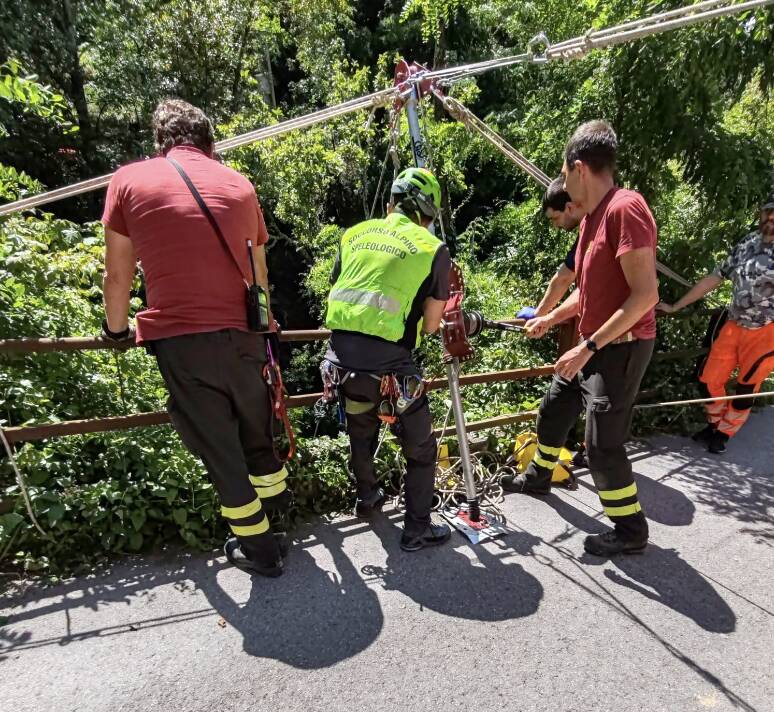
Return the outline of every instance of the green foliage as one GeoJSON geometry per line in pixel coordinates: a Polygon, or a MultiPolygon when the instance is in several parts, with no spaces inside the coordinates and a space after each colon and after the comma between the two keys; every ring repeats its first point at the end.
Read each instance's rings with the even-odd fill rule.
{"type": "MultiPolygon", "coordinates": [[[[13,58],[0,71],[0,197],[8,200],[105,172],[124,160],[152,152],[149,117],[158,99],[175,93],[209,111],[220,138],[256,129],[391,85],[395,62],[400,56],[438,67],[522,52],[536,32],[545,31],[553,42],[648,14],[654,5],[644,0],[575,3],[502,0],[409,0],[379,4],[348,0],[100,1],[21,0],[0,6],[0,56],[13,58]]],[[[660,227],[660,259],[691,280],[702,277],[746,230],[758,200],[771,189],[774,129],[770,90],[774,61],[772,10],[762,10],[588,54],[583,60],[500,70],[446,88],[551,176],[560,170],[564,141],[579,122],[599,117],[611,120],[621,139],[620,181],[646,194],[660,227]]],[[[206,548],[225,534],[214,494],[201,469],[168,427],[32,443],[19,448],[20,465],[30,479],[33,507],[52,537],[43,541],[29,524],[9,463],[0,460],[0,563],[14,562],[39,570],[71,570],[110,553],[143,550],[171,541],[206,548]]],[[[312,327],[323,318],[328,276],[341,232],[375,209],[380,216],[394,168],[388,159],[379,195],[375,195],[388,145],[388,111],[379,108],[370,117],[354,114],[225,154],[225,160],[252,179],[261,199],[271,237],[269,260],[278,306],[290,315],[285,328],[312,327]]],[[[572,240],[569,234],[549,229],[538,208],[542,188],[427,98],[420,109],[432,165],[444,187],[445,228],[456,240],[468,287],[467,305],[495,318],[511,317],[523,305],[536,302],[572,240]]],[[[52,204],[57,213],[17,216],[0,221],[0,337],[94,335],[101,320],[102,236],[96,200],[52,204]]],[[[153,361],[139,349],[120,354],[99,351],[3,357],[0,373],[0,419],[12,425],[160,409],[166,395],[153,361]]],[[[332,416],[318,424],[308,409],[291,414],[301,436],[292,474],[298,502],[293,516],[343,508],[352,497],[346,474],[346,442],[336,432],[332,416]]],[[[557,356],[551,339],[533,343],[514,335],[483,333],[468,372],[548,364],[557,356]]],[[[466,409],[471,420],[533,407],[545,383],[533,380],[465,388],[466,409]]],[[[695,395],[690,360],[654,361],[643,386],[649,397],[695,395]]],[[[695,348],[706,326],[706,304],[679,317],[660,320],[658,351],[695,348]]],[[[285,379],[294,393],[319,390],[317,367],[325,344],[295,346],[285,379]]],[[[637,427],[687,428],[699,410],[650,411],[637,427]]],[[[444,377],[438,339],[427,339],[419,355],[429,377],[444,377]]],[[[403,116],[397,155],[403,167],[412,160],[403,116]]],[[[438,390],[430,398],[437,422],[447,413],[447,395],[438,390]]],[[[661,296],[672,301],[684,289],[662,278],[661,296]]],[[[668,0],[659,11],[683,4],[668,0]]]]}
{"type": "MultiPolygon", "coordinates": [[[[78,128],[67,124],[65,116],[67,106],[62,95],[51,90],[51,86],[45,86],[39,83],[35,75],[22,76],[22,67],[18,61],[11,59],[0,65],[0,98],[9,104],[21,107],[23,113],[33,114],[45,119],[50,119],[62,126],[66,125],[69,131],[74,131],[78,128]]],[[[5,110],[0,110],[0,138],[7,135],[7,130],[1,121],[5,110]]]]}
{"type": "Polygon", "coordinates": [[[401,15],[401,20],[405,21],[412,18],[420,18],[422,37],[426,43],[432,39],[438,40],[446,27],[453,21],[460,9],[468,7],[474,4],[469,0],[407,0],[401,15]]]}

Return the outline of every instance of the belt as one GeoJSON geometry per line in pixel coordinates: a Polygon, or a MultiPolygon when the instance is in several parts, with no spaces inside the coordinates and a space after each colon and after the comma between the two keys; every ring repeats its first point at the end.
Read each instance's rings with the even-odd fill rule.
{"type": "Polygon", "coordinates": [[[638,340],[631,331],[628,331],[623,334],[617,338],[610,342],[610,344],[614,345],[618,344],[627,343],[638,340]]]}
{"type": "MultiPolygon", "coordinates": [[[[631,331],[628,331],[623,334],[617,338],[608,343],[608,345],[615,345],[637,341],[638,337],[634,336],[631,331]]],[[[581,336],[579,343],[583,343],[586,339],[581,336]]]]}

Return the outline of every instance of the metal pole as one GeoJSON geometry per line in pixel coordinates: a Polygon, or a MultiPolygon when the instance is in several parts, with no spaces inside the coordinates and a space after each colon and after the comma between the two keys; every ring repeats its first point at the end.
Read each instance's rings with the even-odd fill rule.
{"type": "Polygon", "coordinates": [[[421,133],[418,112],[419,89],[415,83],[405,105],[406,110],[414,160],[417,167],[422,168],[426,167],[426,151],[423,138],[421,133]]]}
{"type": "MultiPolygon", "coordinates": [[[[460,392],[459,372],[460,368],[460,363],[458,359],[454,359],[447,366],[448,381],[455,421],[456,430],[462,467],[470,519],[474,521],[480,521],[480,508],[476,493],[475,480],[470,458],[465,418],[460,392]]],[[[426,167],[426,152],[418,115],[419,88],[415,83],[405,105],[414,159],[417,167],[426,167]]]]}
{"type": "Polygon", "coordinates": [[[447,366],[450,393],[455,422],[464,482],[469,512],[470,521],[480,521],[480,509],[476,491],[474,475],[471,465],[469,446],[467,436],[467,429],[460,391],[459,377],[460,361],[456,357],[447,366]]]}

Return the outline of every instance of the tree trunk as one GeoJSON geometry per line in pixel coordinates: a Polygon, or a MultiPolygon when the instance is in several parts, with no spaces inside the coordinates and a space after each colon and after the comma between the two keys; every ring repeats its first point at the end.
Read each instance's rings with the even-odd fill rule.
{"type": "Polygon", "coordinates": [[[82,159],[90,168],[93,164],[93,158],[91,154],[93,139],[92,127],[85,90],[85,79],[79,56],[77,25],[77,16],[71,0],[62,0],[62,9],[64,36],[67,52],[67,56],[70,62],[68,74],[70,89],[70,97],[76,110],[82,147],[82,159]]]}

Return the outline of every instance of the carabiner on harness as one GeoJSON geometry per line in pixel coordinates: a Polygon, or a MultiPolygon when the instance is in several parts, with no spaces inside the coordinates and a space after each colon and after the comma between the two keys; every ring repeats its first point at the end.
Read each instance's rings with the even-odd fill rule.
{"type": "Polygon", "coordinates": [[[396,403],[397,409],[399,413],[404,411],[424,393],[424,382],[420,375],[414,374],[413,375],[403,376],[399,384],[399,394],[396,403]]]}

